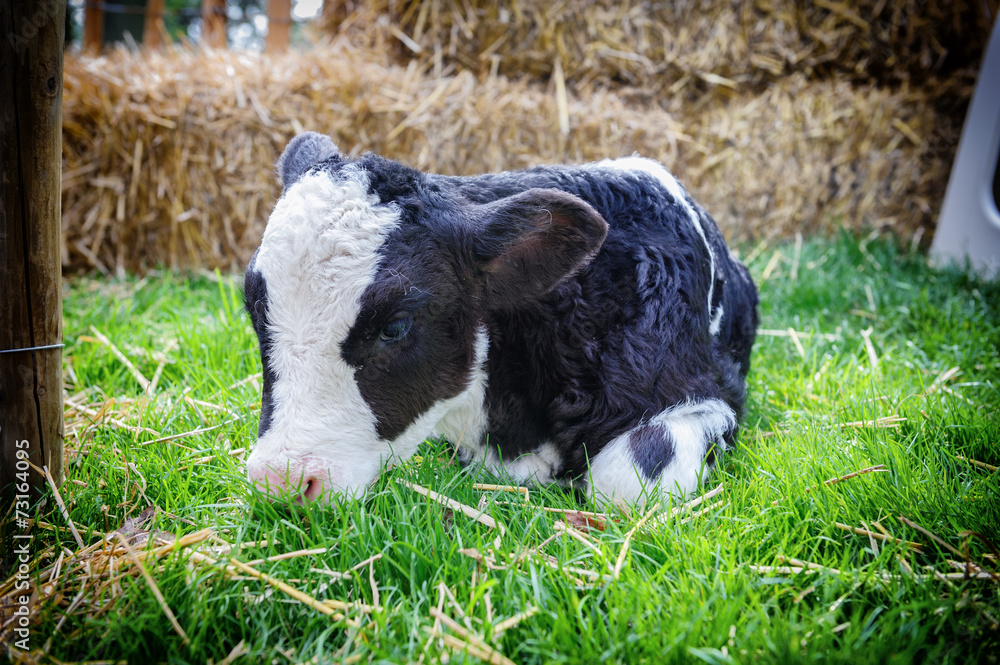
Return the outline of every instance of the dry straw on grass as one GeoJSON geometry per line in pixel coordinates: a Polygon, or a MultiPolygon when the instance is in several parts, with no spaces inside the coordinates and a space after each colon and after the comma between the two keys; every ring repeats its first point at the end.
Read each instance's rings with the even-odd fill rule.
{"type": "Polygon", "coordinates": [[[932,222],[945,185],[960,124],[935,106],[940,90],[854,85],[845,80],[811,81],[804,75],[793,75],[759,93],[730,91],[716,103],[701,105],[637,90],[596,90],[584,97],[567,93],[568,135],[560,133],[559,104],[553,89],[524,80],[476,76],[467,71],[436,77],[415,64],[405,67],[377,62],[377,54],[340,44],[274,59],[249,54],[181,52],[148,56],[119,51],[99,59],[67,57],[65,65],[64,140],[63,263],[67,268],[141,272],[155,266],[240,268],[251,257],[279,189],[273,171],[275,157],[290,137],[305,128],[330,133],[344,152],[372,150],[428,171],[465,174],[558,162],[579,162],[639,152],[665,162],[714,216],[730,238],[767,237],[848,227],[886,226],[904,236],[932,222]]]}
{"type": "MultiPolygon", "coordinates": [[[[221,539],[209,527],[178,538],[166,531],[148,530],[157,509],[151,506],[140,514],[125,521],[121,527],[105,534],[97,541],[86,547],[80,540],[76,552],[54,546],[46,550],[33,565],[39,567],[38,575],[27,581],[16,574],[0,582],[0,643],[11,642],[17,622],[16,610],[26,604],[20,598],[29,597],[27,608],[33,624],[52,611],[61,615],[43,647],[28,654],[20,653],[21,662],[43,662],[32,659],[48,652],[53,641],[58,639],[68,619],[78,623],[97,620],[110,611],[123,611],[116,606],[124,597],[129,604],[128,580],[143,579],[176,632],[187,645],[189,638],[162,593],[156,580],[172,554],[182,552],[185,566],[191,571],[196,566],[209,567],[232,581],[260,580],[294,600],[325,614],[335,621],[346,619],[348,625],[358,625],[358,620],[344,614],[367,615],[380,610],[370,605],[331,598],[319,600],[284,581],[256,570],[254,566],[264,562],[322,554],[326,549],[301,550],[245,563],[233,556],[244,547],[265,546],[268,542],[231,544],[221,539]]],[[[355,567],[369,564],[382,556],[378,554],[355,567]]],[[[39,523],[39,528],[57,528],[39,523]]]]}

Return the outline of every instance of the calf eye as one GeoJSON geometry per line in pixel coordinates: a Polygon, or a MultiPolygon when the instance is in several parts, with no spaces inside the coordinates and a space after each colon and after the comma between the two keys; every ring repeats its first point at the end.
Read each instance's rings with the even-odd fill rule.
{"type": "Polygon", "coordinates": [[[390,321],[380,332],[380,340],[385,343],[398,341],[408,334],[412,326],[413,320],[413,316],[401,316],[390,321]]]}

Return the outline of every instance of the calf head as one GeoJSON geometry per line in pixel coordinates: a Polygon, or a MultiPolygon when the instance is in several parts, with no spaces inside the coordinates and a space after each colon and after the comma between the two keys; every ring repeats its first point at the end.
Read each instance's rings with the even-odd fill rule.
{"type": "Polygon", "coordinates": [[[460,405],[466,407],[476,381],[482,383],[489,336],[483,323],[489,311],[521,307],[546,293],[587,264],[600,248],[608,228],[603,218],[581,199],[556,190],[532,189],[504,197],[480,196],[475,204],[448,187],[453,180],[434,178],[371,154],[354,161],[340,155],[328,137],[306,132],[292,140],[277,163],[284,189],[245,275],[246,306],[258,338],[263,369],[263,394],[258,438],[247,465],[251,481],[275,494],[284,492],[307,499],[360,492],[376,478],[383,464],[411,456],[441,418],[460,405]]]}

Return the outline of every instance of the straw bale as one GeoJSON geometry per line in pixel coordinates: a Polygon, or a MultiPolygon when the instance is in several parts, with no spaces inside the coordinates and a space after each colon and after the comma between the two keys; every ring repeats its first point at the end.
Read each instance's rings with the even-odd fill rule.
{"type": "Polygon", "coordinates": [[[931,228],[946,182],[961,122],[936,106],[935,99],[968,96],[968,90],[956,81],[934,82],[932,87],[892,89],[842,80],[813,80],[799,73],[758,91],[735,91],[703,105],[641,89],[596,89],[583,96],[570,90],[564,97],[569,133],[560,133],[560,105],[554,84],[476,75],[464,69],[439,77],[412,62],[405,66],[386,62],[378,53],[336,41],[331,45],[272,59],[252,54],[179,52],[146,54],[117,51],[97,59],[68,55],[65,62],[64,110],[63,261],[66,268],[142,272],[156,266],[240,268],[250,259],[279,190],[274,174],[275,157],[293,135],[305,128],[329,133],[346,154],[371,150],[428,171],[467,174],[560,162],[579,162],[638,153],[664,161],[718,221],[731,240],[848,228],[887,227],[904,237],[920,227],[931,228]]]}
{"type": "Polygon", "coordinates": [[[626,83],[661,90],[688,78],[697,83],[687,93],[721,82],[733,87],[764,85],[794,71],[815,79],[845,76],[862,83],[897,84],[906,81],[920,85],[930,77],[978,67],[999,4],[997,0],[814,0],[669,0],[556,0],[327,0],[323,31],[347,37],[357,44],[391,51],[396,58],[455,65],[483,75],[495,68],[504,75],[549,78],[558,58],[571,88],[594,83],[626,83]]]}

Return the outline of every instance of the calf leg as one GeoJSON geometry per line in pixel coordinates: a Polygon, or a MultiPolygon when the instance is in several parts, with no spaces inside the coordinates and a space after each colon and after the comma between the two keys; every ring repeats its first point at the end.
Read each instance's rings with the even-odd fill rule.
{"type": "Polygon", "coordinates": [[[707,475],[714,461],[716,451],[725,450],[737,430],[737,418],[732,408],[718,398],[682,403],[669,408],[612,440],[590,461],[589,490],[599,501],[633,502],[643,497],[643,491],[652,498],[660,492],[682,498],[689,495],[707,475]]]}

